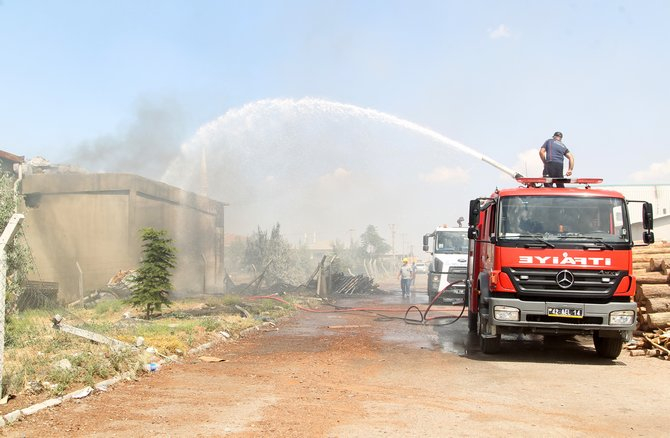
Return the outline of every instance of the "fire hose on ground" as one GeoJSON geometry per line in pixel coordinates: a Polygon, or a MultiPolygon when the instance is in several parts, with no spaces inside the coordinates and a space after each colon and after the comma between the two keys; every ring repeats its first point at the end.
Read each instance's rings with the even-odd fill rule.
{"type": "Polygon", "coordinates": [[[464,314],[466,307],[465,299],[459,315],[447,315],[427,316],[431,309],[445,291],[454,285],[463,282],[463,279],[449,284],[439,291],[423,312],[417,305],[412,305],[408,308],[404,309],[361,307],[344,307],[328,304],[335,308],[331,310],[314,309],[309,308],[292,303],[279,297],[277,294],[254,296],[247,298],[250,300],[271,299],[293,307],[298,310],[314,313],[336,313],[359,312],[366,312],[375,314],[380,321],[395,320],[401,320],[408,324],[419,325],[427,325],[444,326],[453,324],[459,320],[464,314]],[[392,316],[380,313],[378,312],[405,312],[403,317],[392,316]],[[413,309],[419,314],[420,318],[408,318],[409,314],[413,309]],[[452,321],[444,323],[439,322],[447,319],[452,321]]]}

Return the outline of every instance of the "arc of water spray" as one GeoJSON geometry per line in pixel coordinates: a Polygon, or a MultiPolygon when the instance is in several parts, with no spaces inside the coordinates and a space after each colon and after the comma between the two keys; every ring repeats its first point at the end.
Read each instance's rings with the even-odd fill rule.
{"type": "Polygon", "coordinates": [[[402,127],[419,133],[474,157],[492,166],[516,179],[523,176],[520,173],[465,145],[421,125],[381,111],[317,98],[306,97],[298,100],[292,99],[265,99],[250,103],[237,110],[230,111],[222,117],[240,115],[259,107],[269,107],[276,106],[281,108],[292,107],[311,109],[318,109],[325,113],[329,113],[335,110],[347,115],[361,115],[376,120],[402,127]]]}
{"type": "Polygon", "coordinates": [[[413,122],[398,117],[393,115],[372,109],[359,107],[354,105],[309,98],[299,100],[298,103],[305,101],[312,103],[318,102],[318,103],[337,106],[349,112],[362,113],[372,118],[380,120],[415,131],[435,140],[453,147],[491,165],[515,179],[523,176],[518,172],[467,146],[459,142],[449,138],[430,129],[413,122]]]}
{"type": "MultiPolygon", "coordinates": [[[[200,128],[196,137],[202,137],[206,138],[219,127],[224,120],[246,119],[249,115],[253,114],[260,108],[276,108],[281,111],[293,107],[299,111],[312,111],[317,110],[327,114],[339,113],[346,116],[360,116],[401,127],[413,131],[454,148],[484,162],[509,175],[515,179],[523,176],[520,173],[465,145],[425,127],[418,124],[393,115],[369,108],[365,108],[354,105],[314,98],[307,97],[296,100],[292,99],[264,99],[249,103],[239,108],[230,110],[220,117],[200,128]]],[[[182,146],[183,151],[190,145],[188,143],[182,146]]]]}

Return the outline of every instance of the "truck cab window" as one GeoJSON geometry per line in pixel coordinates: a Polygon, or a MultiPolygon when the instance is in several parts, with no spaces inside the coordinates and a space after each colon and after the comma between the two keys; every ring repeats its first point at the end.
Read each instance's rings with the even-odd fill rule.
{"type": "Polygon", "coordinates": [[[500,212],[498,220],[498,229],[499,237],[505,239],[528,239],[541,237],[546,240],[557,240],[564,243],[573,240],[581,243],[586,239],[599,239],[607,242],[620,243],[627,241],[630,230],[621,230],[626,227],[626,210],[621,199],[555,196],[512,196],[500,200],[500,212]]]}

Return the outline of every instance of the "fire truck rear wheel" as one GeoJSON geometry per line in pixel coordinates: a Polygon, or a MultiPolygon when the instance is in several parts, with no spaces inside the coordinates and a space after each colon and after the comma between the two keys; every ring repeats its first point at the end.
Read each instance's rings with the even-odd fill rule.
{"type": "Polygon", "coordinates": [[[618,357],[622,349],[623,343],[621,336],[611,337],[600,337],[597,332],[593,334],[594,345],[597,353],[599,357],[614,359],[618,357]]]}

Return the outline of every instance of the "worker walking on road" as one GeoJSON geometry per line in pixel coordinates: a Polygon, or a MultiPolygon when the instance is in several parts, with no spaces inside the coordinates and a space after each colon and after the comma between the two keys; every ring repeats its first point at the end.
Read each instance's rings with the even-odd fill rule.
{"type": "Polygon", "coordinates": [[[408,263],[408,258],[402,258],[402,265],[398,273],[398,277],[401,281],[402,298],[405,298],[407,296],[409,299],[410,293],[411,283],[413,275],[412,267],[408,263]]]}
{"type": "MultiPolygon", "coordinates": [[[[568,157],[569,167],[565,176],[571,176],[574,166],[574,158],[572,154],[562,142],[563,133],[556,131],[551,139],[546,140],[539,150],[539,154],[541,159],[544,164],[543,177],[563,178],[564,157],[568,157]]],[[[564,183],[556,182],[556,187],[564,187],[564,183]]],[[[553,185],[549,183],[544,187],[550,187],[553,185]]]]}

